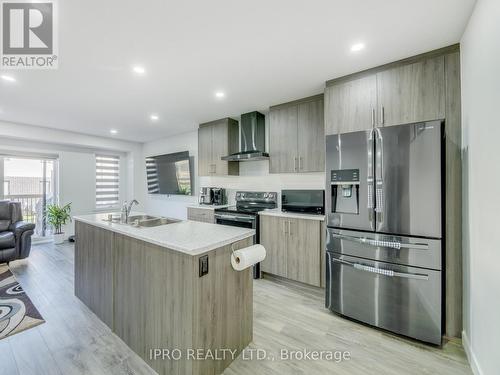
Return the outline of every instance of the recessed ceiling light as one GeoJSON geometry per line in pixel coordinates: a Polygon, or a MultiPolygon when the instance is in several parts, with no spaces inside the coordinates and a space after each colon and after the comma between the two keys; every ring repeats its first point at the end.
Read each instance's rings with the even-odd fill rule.
{"type": "Polygon", "coordinates": [[[363,50],[365,47],[364,43],[357,43],[351,46],[351,52],[357,52],[363,50]]]}
{"type": "Polygon", "coordinates": [[[215,93],[215,97],[219,99],[221,99],[225,97],[225,93],[221,91],[219,91],[215,93]]]}
{"type": "Polygon", "coordinates": [[[5,81],[11,82],[15,82],[16,80],[15,78],[9,75],[1,75],[0,78],[5,81]]]}
{"type": "Polygon", "coordinates": [[[133,66],[132,71],[133,69],[133,72],[139,75],[144,75],[146,71],[144,67],[142,66],[136,65],[138,66],[133,66]]]}
{"type": "Polygon", "coordinates": [[[159,116],[156,114],[152,114],[151,113],[150,118],[152,121],[156,121],[159,120],[159,116]]]}
{"type": "Polygon", "coordinates": [[[115,129],[111,129],[110,132],[110,133],[114,135],[118,133],[119,132],[115,129]]]}

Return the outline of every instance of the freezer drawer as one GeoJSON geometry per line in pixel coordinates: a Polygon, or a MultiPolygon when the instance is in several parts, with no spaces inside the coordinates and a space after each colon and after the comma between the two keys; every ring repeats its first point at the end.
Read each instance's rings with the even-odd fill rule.
{"type": "Polygon", "coordinates": [[[326,246],[327,250],[333,252],[351,256],[366,258],[378,261],[387,262],[410,266],[441,270],[442,247],[442,241],[440,240],[389,235],[371,232],[352,231],[332,228],[327,228],[326,246]]]}
{"type": "Polygon", "coordinates": [[[423,341],[439,345],[441,341],[442,308],[441,301],[441,271],[437,271],[397,265],[379,262],[327,252],[327,274],[326,307],[335,312],[343,315],[387,330],[423,341]]]}

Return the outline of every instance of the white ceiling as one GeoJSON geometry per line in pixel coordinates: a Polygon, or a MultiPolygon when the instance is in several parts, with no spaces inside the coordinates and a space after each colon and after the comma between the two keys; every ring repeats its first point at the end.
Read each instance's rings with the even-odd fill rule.
{"type": "Polygon", "coordinates": [[[0,73],[14,76],[18,82],[0,81],[0,120],[50,127],[109,137],[112,127],[120,132],[114,138],[138,141],[146,141],[195,129],[199,123],[256,110],[266,110],[269,106],[322,92],[326,80],[459,42],[476,0],[318,0],[312,1],[280,0],[207,0],[189,1],[158,0],[136,1],[110,0],[59,1],[59,69],[55,71],[4,71],[0,73]],[[130,71],[134,63],[146,67],[147,74],[141,78],[130,71]],[[358,42],[364,42],[367,48],[357,53],[350,52],[350,46],[358,42]],[[228,96],[223,100],[217,100],[213,94],[220,89],[228,96]],[[158,113],[161,119],[153,124],[148,117],[152,113],[158,113]]]}

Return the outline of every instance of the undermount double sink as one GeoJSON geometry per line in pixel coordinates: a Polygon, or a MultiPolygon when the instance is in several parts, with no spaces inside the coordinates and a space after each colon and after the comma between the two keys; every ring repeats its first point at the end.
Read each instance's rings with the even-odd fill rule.
{"type": "MultiPolygon", "coordinates": [[[[181,220],[163,217],[147,215],[133,215],[129,217],[127,223],[122,223],[136,227],[155,227],[180,222],[181,220]]],[[[120,223],[120,217],[113,217],[110,219],[104,221],[110,221],[120,223]]]]}
{"type": "Polygon", "coordinates": [[[128,220],[128,224],[135,226],[146,227],[153,227],[175,223],[180,222],[180,220],[169,218],[163,217],[159,217],[147,215],[133,215],[135,216],[130,216],[128,220]]]}

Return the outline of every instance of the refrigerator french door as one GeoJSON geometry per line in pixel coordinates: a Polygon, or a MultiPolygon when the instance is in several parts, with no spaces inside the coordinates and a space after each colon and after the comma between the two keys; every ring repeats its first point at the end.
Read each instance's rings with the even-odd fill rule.
{"type": "Polygon", "coordinates": [[[432,121],[329,136],[326,140],[326,166],[327,182],[326,205],[327,227],[326,247],[327,255],[327,277],[326,306],[335,312],[366,323],[427,342],[440,344],[442,331],[442,222],[442,155],[443,125],[441,121],[432,121]]]}

